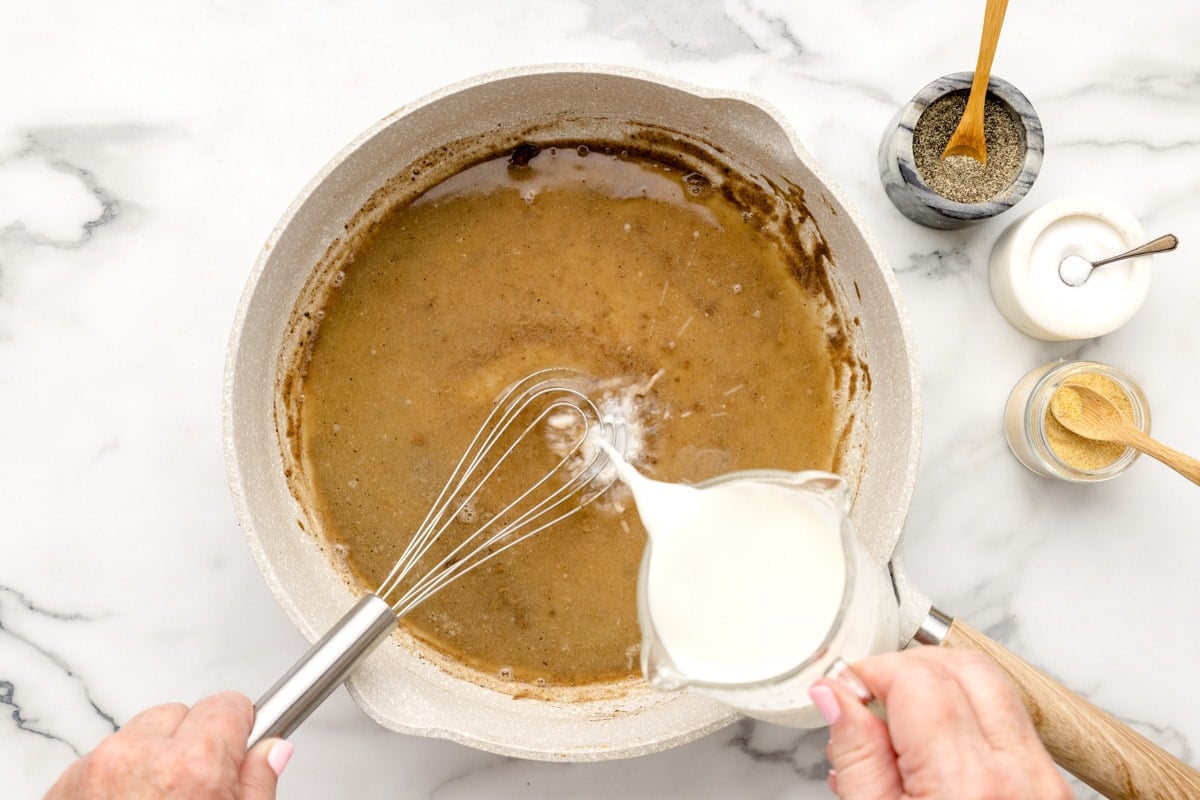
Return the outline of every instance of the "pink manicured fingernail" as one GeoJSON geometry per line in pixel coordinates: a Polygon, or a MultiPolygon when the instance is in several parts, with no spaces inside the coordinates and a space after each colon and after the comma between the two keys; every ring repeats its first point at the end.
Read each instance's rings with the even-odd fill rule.
{"type": "Polygon", "coordinates": [[[273,744],[268,754],[268,764],[275,773],[277,777],[281,775],[292,755],[294,750],[293,744],[286,740],[279,740],[273,744]]]}
{"type": "Polygon", "coordinates": [[[810,697],[827,724],[834,725],[840,718],[842,713],[837,700],[833,692],[829,687],[821,685],[813,685],[808,691],[810,697]]]}
{"type": "Polygon", "coordinates": [[[824,674],[828,677],[838,680],[853,691],[856,697],[865,705],[874,700],[873,695],[857,672],[844,660],[838,657],[824,674]]]}

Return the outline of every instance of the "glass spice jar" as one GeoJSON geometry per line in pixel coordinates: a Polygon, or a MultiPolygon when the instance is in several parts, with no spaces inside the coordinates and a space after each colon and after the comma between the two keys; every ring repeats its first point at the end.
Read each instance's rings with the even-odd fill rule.
{"type": "Polygon", "coordinates": [[[1009,395],[1005,410],[1005,434],[1010,449],[1021,463],[1035,473],[1072,482],[1089,483],[1108,480],[1124,472],[1138,458],[1139,452],[1123,445],[1087,439],[1067,431],[1050,413],[1050,403],[1056,391],[1065,384],[1074,383],[1090,388],[1106,396],[1127,420],[1147,434],[1150,430],[1150,413],[1148,401],[1141,389],[1130,377],[1108,365],[1089,361],[1056,361],[1034,369],[1018,381],[1009,395]]]}

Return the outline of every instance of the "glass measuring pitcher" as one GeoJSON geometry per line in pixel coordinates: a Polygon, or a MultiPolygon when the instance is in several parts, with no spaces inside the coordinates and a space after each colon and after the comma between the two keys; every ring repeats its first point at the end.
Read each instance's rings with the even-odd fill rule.
{"type": "MultiPolygon", "coordinates": [[[[642,635],[641,660],[643,673],[653,689],[693,691],[726,704],[756,718],[793,727],[819,727],[825,724],[808,697],[808,687],[842,661],[853,661],[875,653],[893,651],[899,648],[898,605],[887,566],[874,560],[859,539],[849,519],[849,498],[846,483],[834,474],[816,471],[793,472],[757,470],[732,473],[695,485],[695,489],[704,490],[740,482],[764,484],[804,493],[827,519],[841,547],[843,577],[841,597],[821,644],[778,674],[745,683],[710,682],[690,675],[680,668],[656,629],[650,593],[656,590],[651,578],[655,558],[653,531],[644,553],[638,583],[638,612],[642,635]]],[[[768,623],[778,630],[777,636],[786,638],[805,614],[806,608],[760,608],[751,613],[772,615],[768,623]]],[[[744,508],[745,526],[754,526],[756,507],[744,508]]],[[[757,580],[754,574],[732,576],[733,582],[757,580]]],[[[738,547],[738,532],[730,531],[729,547],[738,547]]],[[[697,584],[688,590],[700,593],[713,588],[697,584]]],[[[745,622],[762,625],[762,618],[745,622]]]]}

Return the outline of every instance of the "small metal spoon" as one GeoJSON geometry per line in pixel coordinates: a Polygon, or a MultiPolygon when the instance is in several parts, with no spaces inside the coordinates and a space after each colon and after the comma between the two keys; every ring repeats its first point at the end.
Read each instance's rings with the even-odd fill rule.
{"type": "Polygon", "coordinates": [[[1171,251],[1178,246],[1178,238],[1170,233],[1129,251],[1105,259],[1092,262],[1078,255],[1067,255],[1060,263],[1058,270],[1059,277],[1067,286],[1077,287],[1083,285],[1088,279],[1095,268],[1117,261],[1138,256],[1171,251]]]}

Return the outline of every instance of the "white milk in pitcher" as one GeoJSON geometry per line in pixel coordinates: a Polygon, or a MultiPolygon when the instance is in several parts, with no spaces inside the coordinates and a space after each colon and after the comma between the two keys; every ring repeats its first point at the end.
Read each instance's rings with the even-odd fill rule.
{"type": "Polygon", "coordinates": [[[821,647],[838,614],[845,585],[845,562],[840,535],[840,514],[817,497],[776,484],[748,481],[732,482],[704,488],[658,482],[640,477],[629,482],[652,544],[646,583],[646,601],[658,638],[677,668],[692,681],[711,683],[749,683],[774,678],[802,664],[821,647]]]}
{"type": "Polygon", "coordinates": [[[838,657],[852,660],[899,647],[897,606],[885,566],[873,563],[848,527],[844,485],[836,475],[818,472],[789,473],[772,471],[737,473],[697,486],[658,482],[645,477],[616,458],[619,476],[631,488],[649,539],[638,590],[643,636],[643,671],[656,689],[683,688],[704,694],[759,718],[804,728],[823,724],[807,696],[807,689],[838,657]]]}

